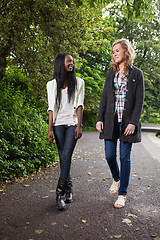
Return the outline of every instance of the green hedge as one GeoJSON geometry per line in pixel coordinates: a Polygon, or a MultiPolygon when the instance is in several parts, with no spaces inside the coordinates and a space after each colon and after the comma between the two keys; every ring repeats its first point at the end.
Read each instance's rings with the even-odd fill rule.
{"type": "Polygon", "coordinates": [[[15,90],[15,87],[9,82],[6,84],[7,79],[2,81],[0,89],[0,181],[3,181],[21,177],[29,174],[34,173],[42,168],[47,167],[53,164],[57,159],[57,150],[55,144],[51,144],[47,141],[47,137],[48,125],[44,120],[42,116],[35,107],[33,100],[29,101],[29,97],[21,90],[15,90]]]}

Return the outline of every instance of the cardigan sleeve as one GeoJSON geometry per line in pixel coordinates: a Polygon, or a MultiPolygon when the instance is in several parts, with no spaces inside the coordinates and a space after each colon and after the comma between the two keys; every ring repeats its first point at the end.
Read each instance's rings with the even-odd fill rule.
{"type": "Polygon", "coordinates": [[[104,116],[105,110],[107,103],[107,86],[109,74],[109,73],[108,71],[106,78],[105,84],[102,92],[100,103],[98,114],[96,121],[96,122],[100,121],[104,122],[104,116]]]}
{"type": "Polygon", "coordinates": [[[135,100],[134,109],[129,122],[130,124],[134,124],[136,127],[140,119],[142,112],[144,100],[144,80],[142,71],[139,68],[138,71],[139,69],[138,74],[138,82],[136,91],[136,95],[135,100]]]}
{"type": "Polygon", "coordinates": [[[48,111],[54,111],[55,103],[56,96],[55,98],[56,92],[56,81],[54,80],[50,81],[47,83],[47,88],[48,102],[48,111]]]}
{"type": "Polygon", "coordinates": [[[84,100],[85,88],[85,84],[83,79],[79,78],[77,78],[77,94],[76,105],[76,109],[80,106],[82,106],[84,109],[84,100]]]}

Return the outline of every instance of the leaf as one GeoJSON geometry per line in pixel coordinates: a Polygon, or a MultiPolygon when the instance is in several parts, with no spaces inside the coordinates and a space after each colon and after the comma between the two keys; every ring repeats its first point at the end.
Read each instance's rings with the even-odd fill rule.
{"type": "Polygon", "coordinates": [[[127,224],[128,226],[132,226],[132,223],[130,219],[125,218],[125,219],[122,220],[122,222],[127,224]]]}
{"type": "Polygon", "coordinates": [[[86,220],[82,220],[83,224],[84,223],[88,222],[86,220]]]}
{"type": "Polygon", "coordinates": [[[154,234],[150,236],[153,238],[157,238],[157,235],[154,234]]]}
{"type": "Polygon", "coordinates": [[[88,172],[88,175],[92,175],[92,173],[90,172],[88,172]]]}
{"type": "Polygon", "coordinates": [[[44,231],[40,229],[36,229],[38,230],[35,230],[36,235],[37,234],[40,234],[44,231]]]}
{"type": "Polygon", "coordinates": [[[133,217],[135,220],[137,217],[137,216],[133,214],[129,213],[128,212],[128,217],[133,217]]]}
{"type": "Polygon", "coordinates": [[[51,193],[56,192],[56,190],[50,190],[51,193]]]}
{"type": "Polygon", "coordinates": [[[7,190],[1,189],[0,189],[0,192],[4,192],[3,193],[7,190]]]}
{"type": "Polygon", "coordinates": [[[54,226],[58,223],[55,222],[52,222],[51,225],[54,226]]]}
{"type": "Polygon", "coordinates": [[[22,185],[25,187],[29,187],[31,185],[24,184],[26,185],[22,185]]]}
{"type": "Polygon", "coordinates": [[[121,235],[114,235],[114,238],[119,239],[123,236],[121,235]]]}
{"type": "Polygon", "coordinates": [[[49,197],[47,196],[42,197],[45,199],[49,197]]]}
{"type": "Polygon", "coordinates": [[[107,238],[114,239],[112,238],[119,239],[123,236],[121,235],[111,235],[107,238]]]}
{"type": "Polygon", "coordinates": [[[64,227],[69,228],[70,226],[65,224],[64,227]]]}
{"type": "Polygon", "coordinates": [[[30,223],[31,222],[26,222],[26,225],[29,225],[30,223]]]}

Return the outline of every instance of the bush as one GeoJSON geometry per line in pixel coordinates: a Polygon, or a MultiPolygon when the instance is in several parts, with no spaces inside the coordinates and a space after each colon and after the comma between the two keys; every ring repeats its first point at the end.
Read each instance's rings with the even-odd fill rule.
{"type": "Polygon", "coordinates": [[[2,81],[0,92],[0,181],[8,180],[12,179],[16,177],[21,177],[31,173],[33,173],[43,168],[53,164],[57,159],[57,152],[55,144],[51,144],[47,141],[47,137],[48,125],[44,120],[42,116],[35,107],[33,101],[29,103],[26,96],[23,91],[15,90],[10,82],[6,84],[6,81],[2,81]]]}

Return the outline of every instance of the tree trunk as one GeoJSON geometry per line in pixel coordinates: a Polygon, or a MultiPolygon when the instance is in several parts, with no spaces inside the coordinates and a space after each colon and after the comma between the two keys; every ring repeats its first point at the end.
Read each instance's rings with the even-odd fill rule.
{"type": "Polygon", "coordinates": [[[5,46],[1,45],[0,52],[0,79],[2,79],[5,75],[5,73],[7,65],[7,57],[9,56],[11,49],[12,45],[12,41],[10,40],[9,40],[7,45],[5,46]]]}
{"type": "Polygon", "coordinates": [[[7,64],[6,56],[3,55],[3,53],[1,53],[0,60],[0,78],[1,80],[4,76],[5,78],[5,72],[7,64]]]}

